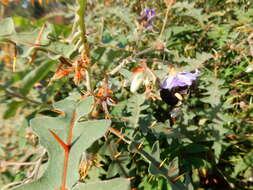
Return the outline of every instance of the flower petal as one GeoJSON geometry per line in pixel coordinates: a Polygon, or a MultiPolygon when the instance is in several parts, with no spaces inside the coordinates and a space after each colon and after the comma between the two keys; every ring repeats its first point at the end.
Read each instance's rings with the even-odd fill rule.
{"type": "Polygon", "coordinates": [[[195,73],[183,72],[180,73],[176,76],[175,77],[171,76],[167,77],[160,85],[160,88],[165,89],[171,89],[178,86],[181,87],[188,86],[192,85],[193,81],[196,80],[197,76],[199,72],[200,71],[196,70],[195,73]]]}
{"type": "Polygon", "coordinates": [[[173,88],[173,82],[174,84],[175,77],[171,76],[168,77],[160,84],[160,88],[165,89],[169,89],[173,88]]]}

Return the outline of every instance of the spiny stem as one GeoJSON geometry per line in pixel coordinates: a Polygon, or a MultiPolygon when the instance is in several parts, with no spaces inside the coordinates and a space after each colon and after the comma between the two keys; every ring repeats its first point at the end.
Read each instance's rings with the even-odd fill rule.
{"type": "Polygon", "coordinates": [[[86,31],[85,19],[85,15],[86,5],[87,4],[86,0],[78,0],[79,7],[77,11],[78,17],[78,21],[79,27],[81,31],[81,40],[83,45],[83,49],[81,53],[82,59],[86,61],[88,58],[88,62],[87,67],[85,71],[86,75],[86,86],[88,91],[92,91],[91,81],[90,60],[89,62],[90,55],[89,48],[86,31]]]}
{"type": "Polygon", "coordinates": [[[67,144],[68,145],[68,149],[66,151],[65,149],[64,165],[62,179],[62,183],[61,190],[66,190],[67,188],[66,189],[67,176],[67,172],[69,159],[69,155],[71,148],[72,139],[73,133],[73,129],[76,118],[76,112],[74,112],[73,115],[69,128],[69,132],[67,144]]]}
{"type": "Polygon", "coordinates": [[[69,131],[67,140],[67,144],[55,133],[51,130],[49,128],[49,130],[52,135],[57,141],[60,144],[64,151],[64,161],[63,170],[62,179],[61,190],[66,190],[67,176],[68,164],[69,160],[69,156],[71,148],[73,133],[73,129],[76,119],[76,112],[73,112],[73,114],[70,125],[69,126],[69,131]]]}
{"type": "Polygon", "coordinates": [[[137,143],[133,141],[116,129],[115,129],[111,127],[109,129],[110,133],[111,132],[120,138],[129,145],[132,144],[134,145],[134,147],[140,155],[146,158],[150,163],[154,164],[154,167],[162,173],[167,179],[170,183],[176,186],[180,189],[186,189],[180,185],[180,184],[175,181],[173,181],[173,178],[169,177],[168,174],[168,169],[162,166],[163,164],[160,163],[156,160],[148,153],[144,150],[140,148],[142,147],[137,143]]]}
{"type": "Polygon", "coordinates": [[[65,143],[64,142],[58,135],[51,130],[49,128],[49,131],[52,135],[54,137],[64,150],[65,152],[68,151],[69,148],[67,144],[65,143]]]}

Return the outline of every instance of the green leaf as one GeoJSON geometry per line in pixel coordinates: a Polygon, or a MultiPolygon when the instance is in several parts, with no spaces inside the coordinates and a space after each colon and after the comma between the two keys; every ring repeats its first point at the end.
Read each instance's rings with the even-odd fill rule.
{"type": "Polygon", "coordinates": [[[137,127],[139,122],[139,118],[145,116],[140,112],[144,110],[147,108],[147,105],[143,105],[143,104],[145,100],[145,96],[140,94],[135,94],[129,99],[127,109],[131,114],[132,115],[129,119],[131,123],[133,128],[135,128],[137,127]]]}
{"type": "MultiPolygon", "coordinates": [[[[185,189],[185,185],[181,182],[180,181],[172,182],[170,177],[168,175],[169,169],[165,168],[165,167],[160,165],[161,163],[154,158],[152,154],[153,153],[149,153],[143,150],[137,150],[140,154],[143,157],[148,161],[150,165],[149,166],[149,172],[153,174],[153,175],[157,175],[165,177],[170,185],[171,185],[172,189],[173,190],[183,190],[185,189]]],[[[156,144],[155,147],[157,146],[156,144]]],[[[137,145],[136,146],[137,148],[137,145]]],[[[154,153],[154,150],[153,151],[154,153]]]]}
{"type": "Polygon", "coordinates": [[[177,177],[179,174],[179,161],[178,157],[175,157],[171,162],[170,160],[169,167],[168,175],[173,178],[177,177]]]}
{"type": "Polygon", "coordinates": [[[214,148],[215,160],[217,164],[222,151],[222,144],[219,142],[214,142],[213,147],[212,145],[213,150],[214,148]]]}
{"type": "Polygon", "coordinates": [[[126,179],[122,178],[117,178],[112,180],[102,181],[96,182],[84,184],[78,184],[73,190],[106,190],[130,190],[130,181],[126,179]]]}
{"type": "Polygon", "coordinates": [[[16,113],[18,108],[22,106],[23,104],[24,106],[24,102],[17,101],[13,101],[8,104],[7,105],[7,109],[4,114],[3,117],[5,119],[7,119],[11,117],[15,116],[16,113]]]}
{"type": "Polygon", "coordinates": [[[10,35],[14,33],[15,33],[15,28],[14,23],[12,19],[13,18],[7,17],[9,18],[6,18],[0,21],[0,37],[2,37],[10,35]]]}
{"type": "Polygon", "coordinates": [[[234,171],[231,175],[234,179],[239,173],[248,168],[248,166],[242,158],[240,157],[238,162],[235,163],[234,171]]]}
{"type": "Polygon", "coordinates": [[[198,53],[197,52],[196,58],[191,58],[181,57],[176,59],[177,62],[185,62],[189,64],[183,68],[184,71],[189,72],[196,69],[200,68],[204,63],[213,57],[212,54],[204,52],[200,53],[202,54],[198,53]]]}
{"type": "Polygon", "coordinates": [[[42,63],[40,66],[39,66],[26,75],[22,81],[21,82],[20,91],[23,96],[27,95],[36,82],[37,82],[44,78],[48,73],[53,66],[54,64],[54,62],[50,61],[42,63]]]}
{"type": "Polygon", "coordinates": [[[160,158],[160,154],[159,141],[157,141],[153,144],[152,148],[151,153],[153,156],[157,161],[161,161],[160,158]]]}
{"type": "Polygon", "coordinates": [[[200,144],[190,144],[184,147],[184,152],[187,153],[195,153],[206,152],[210,149],[208,147],[200,144]]]}
{"type": "Polygon", "coordinates": [[[224,80],[216,78],[216,77],[212,75],[208,75],[208,77],[203,77],[203,79],[205,82],[209,82],[209,83],[199,88],[202,88],[206,90],[206,92],[202,94],[206,96],[207,97],[201,98],[201,100],[202,102],[211,104],[212,106],[213,107],[218,106],[221,102],[221,97],[227,93],[228,89],[221,88],[220,86],[224,84],[224,80]]]}
{"type": "Polygon", "coordinates": [[[207,15],[202,13],[203,9],[199,8],[195,8],[195,3],[183,2],[177,2],[172,6],[168,9],[172,9],[174,8],[178,10],[177,15],[182,16],[188,16],[193,18],[198,21],[201,25],[205,24],[203,23],[208,20],[208,16],[207,15]]]}
{"type": "Polygon", "coordinates": [[[69,44],[58,42],[49,42],[51,43],[47,46],[40,49],[45,49],[49,54],[48,53],[49,57],[50,58],[54,60],[57,59],[62,56],[68,58],[72,55],[71,54],[75,51],[75,46],[73,44],[69,44]]]}
{"type": "Polygon", "coordinates": [[[177,129],[168,128],[169,124],[167,122],[166,124],[162,123],[157,123],[154,128],[153,126],[151,129],[152,132],[156,137],[158,139],[162,138],[160,137],[171,138],[178,138],[183,136],[182,133],[181,135],[177,129]]]}
{"type": "Polygon", "coordinates": [[[21,32],[16,34],[11,37],[11,40],[18,44],[20,44],[25,45],[30,47],[28,48],[34,48],[30,46],[34,45],[32,44],[36,44],[38,43],[43,46],[48,45],[50,41],[48,37],[51,32],[52,34],[53,29],[52,25],[48,24],[47,24],[41,34],[41,28],[38,28],[32,31],[26,32],[21,32]],[[36,43],[37,40],[40,35],[40,38],[39,42],[36,43]]]}
{"type": "Polygon", "coordinates": [[[100,138],[104,135],[111,123],[109,120],[94,120],[82,122],[78,122],[78,118],[83,114],[87,114],[92,108],[93,101],[91,101],[91,98],[87,98],[79,103],[71,100],[64,100],[56,103],[55,108],[65,113],[60,115],[59,117],[45,117],[36,118],[31,120],[31,126],[33,130],[39,137],[40,144],[45,147],[48,151],[49,158],[48,162],[48,166],[42,177],[35,181],[16,188],[16,190],[34,190],[59,189],[63,184],[62,178],[64,169],[64,160],[67,158],[64,150],[49,130],[53,131],[63,142],[67,143],[69,138],[71,138],[71,148],[69,154],[67,169],[66,188],[70,189],[78,182],[79,176],[78,169],[81,156],[83,152],[91,146],[93,142],[100,138]]]}
{"type": "Polygon", "coordinates": [[[77,119],[79,119],[83,116],[86,115],[92,111],[92,107],[89,105],[92,105],[94,101],[93,97],[89,96],[91,97],[88,97],[84,100],[86,101],[82,101],[79,103],[78,104],[76,109],[77,119]],[[87,109],[84,109],[85,108],[87,109]]]}
{"type": "Polygon", "coordinates": [[[19,45],[19,48],[23,50],[21,55],[23,57],[27,57],[31,55],[34,51],[40,50],[48,53],[49,58],[53,59],[53,60],[57,59],[61,56],[63,56],[69,58],[71,54],[75,51],[75,47],[73,44],[69,44],[57,41],[50,40],[49,38],[52,33],[53,33],[54,29],[52,25],[51,24],[47,24],[43,30],[39,28],[38,28],[31,32],[23,32],[12,35],[11,38],[6,38],[9,40],[19,45]],[[37,43],[37,40],[40,35],[40,39],[37,43]]]}

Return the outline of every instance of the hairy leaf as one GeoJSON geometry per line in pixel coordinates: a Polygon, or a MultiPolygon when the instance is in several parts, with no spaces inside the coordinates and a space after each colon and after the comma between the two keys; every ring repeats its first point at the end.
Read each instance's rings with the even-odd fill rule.
{"type": "Polygon", "coordinates": [[[49,61],[48,62],[40,63],[42,64],[35,69],[29,72],[24,78],[21,82],[21,84],[20,91],[23,96],[27,95],[36,82],[37,82],[44,78],[49,72],[52,67],[53,67],[54,63],[55,62],[49,61]]]}
{"type": "Polygon", "coordinates": [[[96,182],[84,184],[79,184],[72,190],[95,190],[93,189],[100,190],[130,190],[129,181],[129,180],[122,178],[117,178],[115,179],[106,181],[96,182]]]}
{"type": "Polygon", "coordinates": [[[31,120],[31,126],[33,130],[39,137],[40,143],[48,150],[49,158],[47,170],[40,179],[16,188],[18,190],[33,190],[58,189],[62,186],[64,179],[63,180],[64,167],[66,164],[64,160],[67,158],[63,148],[58,141],[62,140],[66,145],[70,138],[71,148],[69,154],[66,177],[66,188],[71,189],[74,184],[78,182],[79,177],[78,170],[79,160],[83,151],[90,147],[92,143],[105,134],[110,124],[110,120],[96,120],[81,122],[78,121],[82,115],[86,115],[91,111],[93,102],[93,97],[89,97],[78,103],[67,99],[56,103],[54,107],[60,111],[64,112],[64,114],[56,118],[48,117],[44,117],[36,118],[31,120]],[[55,136],[51,134],[52,132],[56,135],[55,136]]]}
{"type": "Polygon", "coordinates": [[[13,34],[15,31],[14,23],[12,19],[13,18],[7,17],[9,18],[6,18],[0,21],[0,37],[2,37],[13,34]]]}

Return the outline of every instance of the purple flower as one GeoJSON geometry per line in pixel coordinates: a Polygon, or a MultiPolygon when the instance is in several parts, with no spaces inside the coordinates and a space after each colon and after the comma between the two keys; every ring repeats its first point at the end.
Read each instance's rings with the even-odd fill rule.
{"type": "Polygon", "coordinates": [[[195,81],[199,72],[197,69],[194,73],[186,72],[181,72],[179,73],[175,76],[170,76],[165,79],[160,85],[160,88],[165,89],[169,89],[169,90],[175,87],[179,87],[190,86],[192,85],[193,81],[195,81]]]}
{"type": "Polygon", "coordinates": [[[153,8],[151,9],[145,8],[142,14],[141,18],[138,19],[143,26],[148,29],[152,29],[153,26],[152,25],[153,19],[157,16],[155,12],[155,9],[153,8]]]}
{"type": "Polygon", "coordinates": [[[152,21],[155,16],[156,16],[155,9],[154,8],[150,9],[146,8],[144,10],[144,15],[146,18],[148,22],[152,21]]]}

